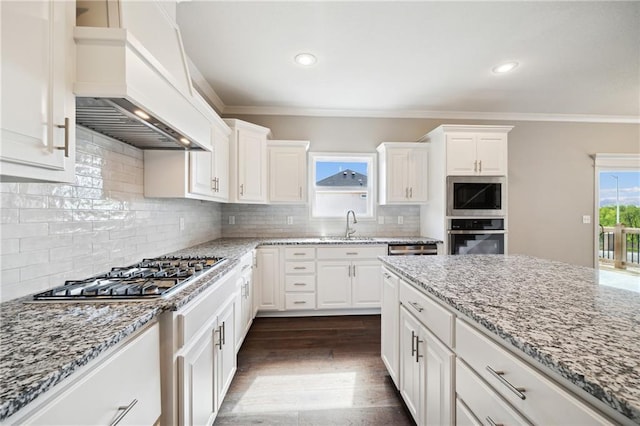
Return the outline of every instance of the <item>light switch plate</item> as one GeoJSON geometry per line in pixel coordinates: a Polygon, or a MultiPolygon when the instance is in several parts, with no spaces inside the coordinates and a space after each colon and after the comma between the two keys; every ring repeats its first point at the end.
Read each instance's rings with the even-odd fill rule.
{"type": "Polygon", "coordinates": [[[235,223],[235,216],[229,216],[229,223],[230,225],[234,225],[235,223]]]}
{"type": "Polygon", "coordinates": [[[582,220],[582,222],[583,224],[587,224],[591,223],[591,216],[589,215],[583,215],[582,220]]]}

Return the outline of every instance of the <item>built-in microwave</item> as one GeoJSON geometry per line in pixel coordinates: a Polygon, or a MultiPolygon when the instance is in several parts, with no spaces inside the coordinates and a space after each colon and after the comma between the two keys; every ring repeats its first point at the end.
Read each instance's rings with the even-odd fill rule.
{"type": "Polygon", "coordinates": [[[449,176],[447,179],[447,216],[501,217],[506,215],[506,179],[503,177],[489,176],[449,176]]]}

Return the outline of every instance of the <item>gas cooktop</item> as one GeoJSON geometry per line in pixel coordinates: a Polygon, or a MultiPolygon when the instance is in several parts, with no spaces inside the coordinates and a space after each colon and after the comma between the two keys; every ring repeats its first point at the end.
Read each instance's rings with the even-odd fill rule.
{"type": "Polygon", "coordinates": [[[34,295],[34,300],[100,300],[104,299],[117,300],[129,300],[165,297],[181,288],[188,282],[209,272],[226,262],[226,258],[196,256],[192,257],[165,256],[151,259],[146,259],[134,265],[113,268],[108,273],[81,280],[66,281],[63,285],[41,293],[34,295]]]}

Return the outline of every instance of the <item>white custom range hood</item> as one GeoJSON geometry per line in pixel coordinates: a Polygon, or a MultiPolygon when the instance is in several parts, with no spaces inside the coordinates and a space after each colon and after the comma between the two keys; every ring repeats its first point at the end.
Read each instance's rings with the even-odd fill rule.
{"type": "Polygon", "coordinates": [[[76,77],[74,88],[76,99],[76,123],[143,149],[211,150],[211,127],[214,117],[202,106],[202,102],[192,85],[178,27],[172,14],[170,2],[140,1],[79,1],[77,3],[77,25],[73,32],[76,45],[76,77]]]}

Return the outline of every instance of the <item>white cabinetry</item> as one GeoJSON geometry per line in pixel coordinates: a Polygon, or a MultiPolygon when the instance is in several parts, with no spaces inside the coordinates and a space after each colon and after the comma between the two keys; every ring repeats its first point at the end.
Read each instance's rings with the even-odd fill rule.
{"type": "Polygon", "coordinates": [[[353,246],[319,247],[317,251],[317,309],[366,308],[371,307],[376,308],[380,306],[382,287],[378,256],[386,254],[386,246],[353,246]]]}
{"type": "Polygon", "coordinates": [[[9,420],[6,424],[68,425],[111,424],[118,416],[122,416],[119,425],[155,424],[161,413],[160,384],[160,350],[159,327],[156,323],[139,334],[110,354],[87,367],[89,371],[63,388],[61,392],[50,397],[47,403],[21,419],[9,420]]]}
{"type": "Polygon", "coordinates": [[[286,247],[284,250],[284,259],[285,263],[284,274],[285,310],[311,310],[316,308],[316,276],[315,247],[286,247]]]}
{"type": "Polygon", "coordinates": [[[305,203],[307,198],[307,152],[309,145],[309,141],[288,141],[272,140],[267,142],[268,155],[269,193],[269,202],[274,203],[305,203]]]}
{"type": "Polygon", "coordinates": [[[267,203],[267,151],[266,140],[270,133],[269,129],[236,119],[224,119],[232,130],[230,138],[230,174],[229,201],[239,203],[267,203]]]}
{"type": "Polygon", "coordinates": [[[453,424],[455,406],[453,374],[455,355],[440,339],[450,342],[452,338],[453,316],[406,283],[400,280],[400,347],[399,351],[400,365],[400,392],[415,420],[418,425],[429,424],[453,424]]]}
{"type": "Polygon", "coordinates": [[[379,178],[379,204],[419,204],[428,202],[428,145],[423,143],[384,142],[378,146],[379,178]]]}
{"type": "Polygon", "coordinates": [[[75,100],[72,90],[75,66],[73,32],[75,21],[75,2],[42,1],[0,1],[2,51],[1,72],[1,91],[2,96],[0,161],[1,167],[0,181],[28,180],[62,182],[73,182],[75,178],[75,100]]]}
{"type": "Polygon", "coordinates": [[[507,133],[483,133],[475,131],[468,132],[455,132],[447,133],[446,138],[447,160],[447,175],[476,175],[507,176],[507,133]]]}
{"type": "Polygon", "coordinates": [[[385,268],[382,268],[382,291],[381,314],[381,357],[396,387],[399,387],[399,339],[398,335],[399,325],[399,278],[385,268]]]}
{"type": "Polygon", "coordinates": [[[254,275],[254,306],[256,310],[268,310],[270,311],[282,309],[282,303],[280,269],[280,262],[279,249],[271,247],[261,247],[256,250],[256,261],[254,275]]]}
{"type": "Polygon", "coordinates": [[[254,318],[253,299],[253,275],[254,253],[252,252],[246,254],[241,258],[239,266],[239,272],[236,281],[237,292],[236,299],[236,352],[239,350],[248,332],[254,318]]]}

